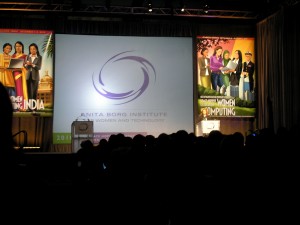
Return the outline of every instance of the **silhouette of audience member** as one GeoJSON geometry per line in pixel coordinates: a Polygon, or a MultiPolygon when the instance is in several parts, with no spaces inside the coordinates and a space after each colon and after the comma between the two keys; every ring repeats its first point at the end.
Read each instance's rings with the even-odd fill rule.
{"type": "Polygon", "coordinates": [[[13,110],[11,101],[7,91],[3,84],[0,81],[0,102],[1,106],[0,115],[0,144],[1,148],[0,155],[1,164],[3,163],[7,163],[7,158],[12,151],[13,149],[12,127],[12,122],[13,110]]]}
{"type": "Polygon", "coordinates": [[[94,147],[92,141],[88,139],[89,140],[86,140],[82,141],[80,145],[82,147],[77,151],[76,155],[77,154],[78,165],[80,172],[79,177],[81,182],[85,183],[89,183],[91,180],[91,176],[93,168],[92,167],[92,162],[91,164],[94,154],[94,147]]]}
{"type": "Polygon", "coordinates": [[[20,187],[19,178],[20,178],[17,173],[17,152],[13,147],[12,126],[12,122],[13,110],[9,95],[4,85],[0,81],[0,102],[1,106],[0,115],[0,179],[2,184],[2,190],[8,189],[9,191],[13,187],[20,187]]]}

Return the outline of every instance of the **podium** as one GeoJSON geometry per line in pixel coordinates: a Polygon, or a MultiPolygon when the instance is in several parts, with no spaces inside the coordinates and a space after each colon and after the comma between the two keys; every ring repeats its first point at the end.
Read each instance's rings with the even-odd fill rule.
{"type": "Polygon", "coordinates": [[[207,135],[208,134],[213,130],[218,130],[219,132],[220,128],[220,120],[203,120],[201,121],[202,133],[207,135]]]}
{"type": "Polygon", "coordinates": [[[93,143],[94,130],[93,127],[93,121],[76,121],[78,120],[74,121],[73,122],[71,126],[71,132],[72,148],[72,152],[75,153],[82,147],[80,145],[82,141],[90,139],[93,143]]]}

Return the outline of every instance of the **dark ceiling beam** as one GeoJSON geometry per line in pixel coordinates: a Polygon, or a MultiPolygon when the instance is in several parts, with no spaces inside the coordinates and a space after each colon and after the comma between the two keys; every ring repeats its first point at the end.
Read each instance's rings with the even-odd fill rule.
{"type": "Polygon", "coordinates": [[[183,12],[178,8],[153,8],[153,12],[149,13],[146,7],[137,7],[115,6],[111,5],[109,9],[104,5],[83,5],[79,8],[76,7],[75,10],[73,4],[63,4],[31,3],[5,2],[0,2],[0,11],[10,11],[45,12],[50,12],[72,13],[81,14],[84,16],[89,16],[87,15],[95,16],[103,14],[109,16],[110,14],[117,15],[117,14],[122,15],[126,14],[129,15],[168,16],[193,17],[216,18],[239,19],[244,19],[253,20],[258,18],[257,13],[250,11],[226,10],[218,10],[210,9],[207,14],[203,9],[188,8],[183,12]]]}

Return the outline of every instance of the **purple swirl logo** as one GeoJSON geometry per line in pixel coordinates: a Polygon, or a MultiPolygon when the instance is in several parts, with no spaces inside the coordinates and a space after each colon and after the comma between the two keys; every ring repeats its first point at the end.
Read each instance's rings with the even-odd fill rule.
{"type": "Polygon", "coordinates": [[[130,102],[134,100],[143,94],[148,87],[150,82],[156,82],[156,72],[154,66],[146,59],[140,56],[134,55],[132,51],[125,51],[113,56],[105,62],[100,71],[98,76],[93,75],[93,84],[97,92],[102,96],[108,99],[113,101],[117,105],[124,104],[130,102]]]}

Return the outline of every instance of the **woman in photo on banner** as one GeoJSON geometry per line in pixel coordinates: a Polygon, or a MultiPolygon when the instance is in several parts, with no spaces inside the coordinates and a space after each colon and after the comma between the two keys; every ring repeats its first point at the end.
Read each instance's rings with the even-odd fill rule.
{"type": "Polygon", "coordinates": [[[42,66],[42,57],[39,52],[37,44],[33,43],[29,45],[29,54],[26,58],[25,68],[27,69],[26,76],[28,95],[28,99],[32,99],[36,100],[37,99],[39,80],[40,80],[40,76],[39,72],[42,66]]]}
{"type": "Polygon", "coordinates": [[[9,55],[12,50],[12,45],[9,43],[5,43],[3,46],[3,53],[0,54],[0,81],[9,93],[9,96],[14,96],[15,94],[15,83],[12,75],[12,71],[9,69],[8,69],[11,57],[10,55],[9,55]]]}
{"type": "MultiPolygon", "coordinates": [[[[21,97],[19,98],[23,100],[20,103],[20,109],[23,109],[23,105],[22,104],[24,100],[28,100],[27,86],[26,81],[26,69],[24,68],[17,68],[19,69],[14,69],[12,72],[15,81],[15,85],[16,97],[21,97]]],[[[12,58],[16,58],[23,59],[25,65],[25,61],[27,56],[28,55],[24,54],[24,46],[22,42],[21,41],[17,41],[14,46],[15,51],[13,55],[12,54],[12,58]]]]}
{"type": "Polygon", "coordinates": [[[199,78],[201,82],[202,86],[208,89],[211,89],[211,73],[210,64],[210,60],[208,57],[208,50],[205,46],[203,49],[202,47],[201,54],[202,56],[198,58],[199,73],[200,74],[199,78]]]}
{"type": "Polygon", "coordinates": [[[211,79],[212,86],[213,90],[214,90],[219,92],[222,86],[223,86],[223,82],[221,74],[222,73],[221,70],[223,67],[223,60],[222,55],[223,49],[221,46],[217,46],[214,50],[214,51],[213,55],[210,58],[211,79]]]}
{"type": "Polygon", "coordinates": [[[239,50],[235,50],[234,55],[234,57],[232,61],[236,63],[237,65],[235,69],[236,70],[230,70],[231,74],[230,75],[230,96],[235,97],[239,97],[239,91],[240,93],[239,87],[240,79],[242,71],[242,52],[239,50]]]}
{"type": "MultiPolygon", "coordinates": [[[[229,87],[230,73],[229,71],[228,71],[222,71],[222,78],[225,90],[226,92],[228,85],[229,87]]],[[[231,60],[230,56],[230,52],[228,50],[224,50],[223,55],[223,65],[226,66],[227,66],[228,62],[231,60]]]]}

